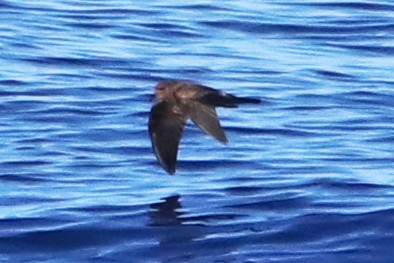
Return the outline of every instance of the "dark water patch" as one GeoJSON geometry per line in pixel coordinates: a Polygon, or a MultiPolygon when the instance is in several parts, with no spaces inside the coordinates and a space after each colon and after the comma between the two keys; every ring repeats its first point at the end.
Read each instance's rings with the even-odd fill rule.
{"type": "MultiPolygon", "coordinates": [[[[273,159],[272,158],[271,163],[273,166],[272,170],[274,170],[274,174],[282,175],[287,175],[291,174],[294,175],[298,175],[317,174],[315,173],[324,174],[329,174],[333,172],[342,172],[342,170],[335,167],[328,167],[321,165],[299,165],[299,160],[291,158],[283,158],[281,159],[273,159]],[[293,165],[290,163],[293,162],[293,165]]],[[[286,186],[283,187],[286,188],[286,186]]]]}
{"type": "Polygon", "coordinates": [[[364,125],[365,128],[374,128],[368,126],[372,126],[371,119],[373,118],[369,117],[365,117],[363,118],[354,118],[348,119],[344,121],[340,121],[337,123],[334,124],[340,124],[338,125],[344,124],[351,125],[352,128],[357,129],[362,129],[362,125],[364,125]]]}
{"type": "Polygon", "coordinates": [[[313,203],[313,207],[317,210],[331,211],[341,211],[346,209],[349,212],[358,210],[360,206],[360,204],[354,201],[349,201],[341,203],[330,201],[329,200],[325,201],[324,200],[322,201],[316,201],[313,203]]]}
{"type": "Polygon", "coordinates": [[[331,107],[325,106],[308,106],[304,105],[306,106],[294,106],[284,107],[280,108],[280,110],[293,111],[307,111],[305,112],[312,111],[312,112],[317,111],[327,110],[331,109],[331,107]]]}
{"type": "Polygon", "coordinates": [[[378,143],[387,144],[385,143],[389,144],[394,143],[394,135],[392,136],[380,136],[378,137],[374,136],[374,138],[367,139],[366,142],[369,143],[378,143]]]}
{"type": "Polygon", "coordinates": [[[376,165],[381,164],[386,164],[393,163],[394,159],[394,156],[393,158],[387,157],[389,158],[369,157],[358,156],[360,157],[346,158],[341,157],[335,158],[337,157],[324,158],[324,157],[319,159],[326,162],[341,163],[346,163],[361,164],[359,165],[366,164],[372,164],[376,165]]]}
{"type": "MultiPolygon", "coordinates": [[[[53,66],[60,67],[71,67],[69,66],[76,67],[74,66],[83,67],[110,67],[110,68],[122,66],[126,68],[129,67],[129,63],[123,60],[120,60],[107,57],[83,57],[85,58],[79,57],[69,57],[63,56],[65,57],[30,57],[20,58],[19,60],[25,61],[34,64],[42,66],[55,67],[53,66]]],[[[87,78],[89,77],[84,77],[87,78]]]]}
{"type": "Polygon", "coordinates": [[[208,4],[202,4],[196,3],[198,4],[191,3],[186,4],[168,5],[163,6],[162,4],[161,7],[166,7],[166,8],[183,10],[198,11],[208,11],[212,12],[217,11],[230,11],[231,9],[224,6],[216,5],[212,3],[208,4]]]}
{"type": "Polygon", "coordinates": [[[55,15],[59,18],[78,18],[82,20],[94,19],[113,18],[123,18],[128,16],[139,15],[143,16],[146,15],[160,15],[161,11],[157,9],[151,8],[138,8],[131,6],[125,6],[124,8],[110,7],[106,5],[95,4],[91,4],[87,2],[78,5],[78,8],[74,8],[74,5],[71,3],[68,7],[60,5],[54,5],[56,4],[46,6],[42,4],[19,3],[17,4],[13,3],[13,5],[9,4],[2,3],[4,6],[4,8],[9,8],[16,12],[29,12],[29,14],[34,14],[34,12],[40,14],[46,14],[55,15]]]}
{"type": "MultiPolygon", "coordinates": [[[[46,151],[38,152],[37,155],[39,157],[45,157],[54,159],[61,160],[61,158],[66,158],[64,157],[69,156],[69,154],[68,152],[63,150],[62,151],[56,150],[52,150],[54,151],[46,151]]],[[[36,151],[37,149],[38,148],[33,146],[31,150],[36,151]]]]}
{"type": "MultiPolygon", "coordinates": [[[[0,85],[12,87],[19,87],[28,85],[28,83],[24,81],[12,79],[8,79],[10,80],[0,80],[0,85]]],[[[6,91],[0,91],[0,96],[7,96],[8,92],[6,91]]]]}
{"type": "MultiPolygon", "coordinates": [[[[345,17],[347,18],[332,17],[332,19],[323,20],[318,22],[329,25],[342,25],[347,27],[351,26],[370,25],[383,25],[387,24],[387,20],[383,18],[375,17],[371,17],[367,16],[363,18],[365,19],[360,20],[357,16],[355,17],[345,17]]],[[[355,37],[354,39],[360,39],[356,37],[355,37]]]]}
{"type": "MultiPolygon", "coordinates": [[[[96,74],[101,77],[102,77],[126,80],[130,80],[132,82],[131,83],[135,81],[145,81],[147,80],[146,71],[143,69],[134,69],[133,72],[100,72],[96,74]]],[[[119,68],[121,69],[125,67],[121,66],[119,68]]],[[[134,84],[130,84],[131,87],[134,84]]]]}
{"type": "Polygon", "coordinates": [[[159,33],[159,35],[165,37],[182,38],[201,38],[202,36],[201,34],[194,32],[185,31],[175,30],[164,30],[159,33]]]}
{"type": "Polygon", "coordinates": [[[394,108],[393,96],[391,95],[380,94],[378,95],[373,93],[365,92],[360,93],[350,93],[338,94],[334,96],[339,105],[344,106],[344,104],[347,108],[362,109],[359,107],[364,107],[365,111],[372,112],[378,110],[384,111],[389,110],[393,110],[394,108]]]}
{"type": "Polygon", "coordinates": [[[0,239],[1,246],[4,250],[2,251],[15,252],[22,248],[27,252],[33,253],[40,252],[70,251],[70,250],[87,248],[93,246],[98,246],[111,243],[123,236],[127,235],[119,230],[103,229],[80,227],[75,227],[73,228],[66,228],[54,230],[38,231],[16,235],[10,238],[0,239]]]}
{"type": "MultiPolygon", "coordinates": [[[[326,46],[334,47],[342,49],[354,51],[365,52],[370,53],[370,55],[376,55],[393,56],[394,54],[394,47],[390,46],[375,46],[365,45],[345,44],[334,44],[330,43],[325,45],[328,45],[326,46]]],[[[393,28],[389,29],[383,28],[382,31],[390,30],[394,30],[394,25],[393,28]]],[[[364,55],[367,53],[363,53],[364,55]]]]}
{"type": "MultiPolygon", "coordinates": [[[[133,16],[142,15],[140,16],[148,15],[152,15],[152,16],[160,14],[160,10],[148,9],[133,9],[128,7],[126,8],[102,8],[86,9],[67,11],[64,12],[60,11],[56,17],[61,19],[65,22],[78,21],[87,21],[83,23],[91,24],[96,23],[102,23],[106,22],[108,26],[111,25],[114,27],[119,26],[110,22],[114,20],[121,21],[129,16],[133,16]]],[[[73,23],[68,24],[73,26],[73,23]]]]}
{"type": "Polygon", "coordinates": [[[297,101],[303,102],[304,106],[306,103],[307,105],[313,103],[313,105],[320,105],[326,107],[338,107],[342,105],[337,105],[336,101],[334,96],[330,94],[322,95],[324,94],[316,94],[310,93],[306,91],[301,94],[297,94],[294,96],[297,101]]]}
{"type": "Polygon", "coordinates": [[[1,231],[3,234],[8,232],[9,236],[13,236],[20,232],[35,230],[52,227],[56,227],[64,224],[70,222],[63,219],[49,218],[31,217],[20,218],[14,217],[15,218],[0,219],[1,231]]]}
{"type": "Polygon", "coordinates": [[[333,190],[353,191],[365,191],[384,190],[388,190],[392,188],[392,186],[388,185],[372,183],[368,183],[353,181],[345,181],[322,179],[317,179],[310,182],[310,186],[314,186],[321,187],[333,190]]]}
{"type": "Polygon", "coordinates": [[[18,7],[14,4],[9,3],[5,2],[1,2],[0,4],[0,8],[5,9],[14,9],[18,7]]]}
{"type": "MultiPolygon", "coordinates": [[[[248,69],[243,68],[234,70],[232,69],[228,70],[229,73],[234,74],[242,74],[245,78],[245,76],[254,75],[252,76],[261,75],[265,75],[269,76],[274,75],[279,75],[284,74],[284,72],[272,70],[272,69],[249,69],[248,69]]],[[[213,54],[206,54],[209,56],[215,55],[213,54]]],[[[242,58],[243,57],[235,56],[236,57],[242,58]]],[[[227,54],[226,57],[228,57],[227,54]]],[[[232,55],[231,57],[233,57],[232,55]]],[[[252,59],[251,57],[250,59],[252,59]]]]}
{"type": "Polygon", "coordinates": [[[234,168],[247,166],[253,168],[251,167],[255,167],[255,163],[250,161],[222,160],[217,159],[215,160],[186,160],[178,159],[178,169],[180,170],[193,171],[193,173],[204,172],[208,172],[212,170],[213,169],[217,169],[223,167],[224,164],[226,168],[230,167],[234,168]]]}
{"type": "MultiPolygon", "coordinates": [[[[88,109],[88,108],[83,109],[75,107],[64,107],[58,106],[60,107],[53,107],[49,109],[29,112],[33,115],[41,115],[38,119],[47,117],[50,115],[54,115],[63,116],[67,115],[83,117],[84,116],[89,116],[93,117],[95,116],[99,117],[100,116],[109,115],[108,113],[102,110],[101,111],[88,109]]],[[[25,115],[27,116],[30,114],[25,115]]]]}
{"type": "Polygon", "coordinates": [[[24,114],[28,115],[41,110],[48,106],[48,102],[38,100],[34,100],[26,99],[25,100],[21,99],[22,100],[16,100],[7,102],[4,106],[3,104],[4,110],[3,114],[10,117],[14,118],[18,116],[25,117],[18,114],[24,114]]]}
{"type": "Polygon", "coordinates": [[[54,9],[52,9],[47,7],[42,7],[39,5],[29,4],[24,4],[20,2],[16,4],[14,1],[13,5],[7,5],[8,8],[13,9],[13,10],[18,12],[29,11],[41,12],[44,13],[49,12],[54,9]]]}
{"type": "MultiPolygon", "coordinates": [[[[135,158],[141,154],[148,154],[152,152],[153,153],[150,146],[150,144],[148,148],[148,142],[146,147],[136,146],[131,146],[113,147],[109,146],[104,148],[103,147],[93,146],[79,146],[71,147],[71,149],[77,152],[82,153],[88,153],[92,154],[96,153],[117,154],[119,154],[130,157],[131,159],[135,158]]],[[[98,138],[93,136],[88,136],[90,141],[108,141],[108,138],[107,140],[98,138]]],[[[130,137],[127,137],[123,139],[117,138],[117,140],[122,141],[128,142],[129,141],[125,139],[130,137]]]]}
{"type": "Polygon", "coordinates": [[[101,13],[98,9],[96,13],[95,10],[90,10],[94,12],[90,12],[87,10],[73,10],[73,11],[69,13],[65,13],[57,16],[57,18],[62,18],[64,23],[65,22],[70,22],[69,26],[74,24],[70,21],[80,21],[78,22],[86,21],[88,21],[83,23],[100,23],[100,20],[107,20],[112,18],[113,20],[112,14],[108,13],[101,13]]]}
{"type": "Polygon", "coordinates": [[[221,224],[221,222],[224,224],[228,224],[234,221],[239,222],[237,221],[243,218],[247,218],[245,217],[247,216],[236,213],[226,213],[214,212],[216,213],[209,214],[205,214],[189,216],[188,215],[182,216],[181,217],[182,222],[184,223],[196,225],[205,226],[213,225],[217,226],[221,224]]]}
{"type": "Polygon", "coordinates": [[[264,188],[263,187],[253,186],[236,186],[232,187],[229,187],[225,189],[230,195],[248,195],[246,196],[258,194],[263,192],[264,188]]]}
{"type": "Polygon", "coordinates": [[[361,91],[349,92],[335,95],[338,100],[349,100],[348,104],[350,105],[365,104],[372,106],[379,107],[390,107],[394,108],[394,95],[392,94],[379,93],[371,91],[365,91],[359,90],[361,91]]]}
{"type": "Polygon", "coordinates": [[[251,33],[270,34],[285,33],[304,33],[312,29],[311,27],[296,25],[287,25],[283,24],[279,25],[269,24],[265,23],[251,22],[231,20],[225,21],[218,21],[200,22],[202,25],[220,29],[226,29],[239,31],[251,33]]]}
{"type": "MultiPolygon", "coordinates": [[[[123,140],[127,141],[131,139],[133,136],[128,131],[124,131],[116,129],[106,128],[93,128],[95,129],[91,129],[85,133],[83,133],[76,135],[79,139],[82,139],[88,141],[93,141],[102,142],[110,140],[112,141],[119,140],[123,140]]],[[[142,132],[140,131],[136,134],[141,135],[143,134],[147,136],[147,132],[142,132]]],[[[136,135],[135,131],[133,134],[136,135]]],[[[123,150],[126,148],[122,148],[123,150]]]]}
{"type": "MultiPolygon", "coordinates": [[[[44,115],[38,114],[41,112],[33,112],[35,113],[27,114],[21,118],[21,121],[34,123],[37,124],[67,124],[74,125],[79,122],[83,120],[83,121],[92,121],[92,119],[90,118],[86,118],[82,119],[80,116],[78,120],[72,119],[67,115],[58,115],[57,113],[53,115],[44,115]]],[[[72,116],[72,114],[69,115],[72,116]]]]}
{"type": "MultiPolygon", "coordinates": [[[[337,135],[338,136],[343,135],[343,132],[347,132],[347,134],[354,134],[357,132],[376,131],[377,127],[376,126],[376,121],[372,122],[373,117],[366,117],[364,118],[357,118],[346,120],[339,120],[335,122],[327,124],[326,122],[319,121],[319,122],[312,124],[311,123],[307,124],[302,122],[296,124],[296,127],[302,127],[302,129],[306,129],[310,131],[319,131],[318,134],[326,136],[333,136],[337,135]]],[[[321,145],[322,149],[326,145],[321,145]]],[[[290,125],[291,127],[294,125],[290,125]]]]}
{"type": "MultiPolygon", "coordinates": [[[[94,8],[89,8],[78,10],[73,10],[75,14],[82,15],[93,15],[97,18],[101,18],[112,17],[112,15],[122,15],[122,17],[127,17],[130,15],[143,15],[141,16],[150,15],[159,15],[163,12],[162,11],[157,9],[152,8],[146,9],[148,8],[134,8],[131,6],[127,6],[123,8],[109,7],[105,6],[101,7],[94,6],[94,8]]],[[[85,18],[87,19],[91,18],[89,16],[85,18]]],[[[67,15],[71,16],[74,14],[69,14],[67,15]]]]}
{"type": "Polygon", "coordinates": [[[10,206],[29,205],[34,205],[38,203],[45,205],[49,203],[58,202],[63,200],[61,199],[55,199],[51,198],[39,197],[26,195],[22,197],[15,196],[17,197],[8,198],[7,200],[0,200],[0,205],[5,206],[10,206]]]}
{"type": "Polygon", "coordinates": [[[363,97],[372,98],[370,97],[379,98],[386,96],[392,96],[394,99],[394,95],[386,94],[380,92],[376,92],[363,90],[358,90],[360,91],[356,91],[347,93],[344,94],[350,96],[363,97]]]}
{"type": "Polygon", "coordinates": [[[82,67],[82,66],[86,67],[90,67],[94,66],[101,67],[107,66],[112,67],[119,67],[122,65],[127,68],[129,65],[128,63],[122,60],[115,59],[107,57],[92,57],[88,58],[76,57],[42,57],[38,58],[34,57],[29,57],[27,58],[21,58],[21,60],[34,64],[48,66],[57,66],[62,67],[75,66],[82,67]]]}
{"type": "MultiPolygon", "coordinates": [[[[17,91],[19,90],[7,91],[2,91],[0,95],[14,97],[14,99],[7,102],[10,103],[24,103],[30,101],[43,104],[47,102],[44,99],[40,100],[37,99],[33,100],[29,100],[29,97],[33,98],[38,97],[44,97],[49,98],[53,97],[70,96],[69,99],[72,99],[68,102],[72,104],[78,103],[86,107],[93,105],[108,105],[111,101],[118,102],[109,96],[105,97],[97,98],[98,95],[108,95],[123,94],[127,92],[131,92],[132,90],[123,89],[107,87],[92,87],[88,86],[74,87],[64,87],[59,88],[35,88],[31,87],[29,90],[17,91]],[[27,97],[22,99],[18,99],[18,97],[27,97]],[[80,100],[77,98],[80,97],[80,100]],[[85,98],[85,100],[81,99],[85,98]]],[[[62,103],[60,100],[58,103],[62,103]]],[[[43,83],[42,85],[47,85],[43,83]]]]}
{"type": "Polygon", "coordinates": [[[281,244],[292,243],[315,242],[320,240],[324,240],[328,238],[333,238],[337,236],[341,236],[347,233],[357,232],[365,227],[364,225],[355,223],[355,217],[351,216],[336,214],[311,214],[292,219],[292,222],[287,229],[279,232],[270,234],[265,237],[265,242],[269,242],[281,244]]]}
{"type": "Polygon", "coordinates": [[[314,133],[305,131],[297,130],[293,128],[274,129],[254,128],[248,127],[248,128],[229,126],[231,127],[226,127],[226,129],[232,132],[235,132],[243,134],[253,134],[268,135],[272,135],[288,137],[310,137],[315,135],[314,133]]]}
{"type": "Polygon", "coordinates": [[[138,25],[152,29],[165,30],[179,30],[181,31],[190,29],[190,27],[187,27],[171,23],[166,23],[161,22],[157,23],[139,23],[138,25]]]}
{"type": "Polygon", "coordinates": [[[158,37],[163,36],[167,36],[179,38],[199,38],[204,36],[194,29],[195,28],[182,26],[176,24],[166,23],[140,23],[139,26],[148,28],[149,29],[155,30],[155,35],[158,37]]]}
{"type": "MultiPolygon", "coordinates": [[[[18,172],[16,173],[4,173],[0,175],[0,180],[4,182],[13,182],[22,184],[39,183],[43,183],[48,181],[48,178],[47,178],[41,174],[28,173],[24,173],[18,172]]],[[[2,165],[0,162],[0,166],[2,165]]]]}
{"type": "MultiPolygon", "coordinates": [[[[161,72],[161,75],[159,79],[158,78],[159,82],[161,80],[172,79],[174,78],[168,77],[171,76],[175,75],[178,76],[185,76],[183,77],[175,77],[174,79],[185,79],[185,77],[190,76],[204,74],[208,74],[213,73],[215,72],[211,70],[198,67],[188,66],[189,67],[184,67],[175,71],[171,70],[165,70],[161,72]]],[[[196,77],[191,77],[191,81],[192,80],[196,77]]],[[[200,81],[195,81],[198,82],[200,81]]]]}
{"type": "Polygon", "coordinates": [[[76,171],[81,170],[88,171],[86,170],[94,171],[102,169],[114,169],[118,167],[119,167],[119,163],[111,162],[99,162],[95,159],[83,156],[83,157],[78,156],[74,158],[72,164],[66,166],[69,170],[73,170],[76,171]]]}
{"type": "Polygon", "coordinates": [[[27,205],[33,205],[38,204],[47,205],[50,203],[52,203],[64,201],[64,199],[59,198],[47,197],[41,196],[43,197],[35,196],[31,196],[28,194],[23,195],[25,196],[13,196],[13,198],[9,198],[2,200],[0,200],[0,205],[5,207],[9,207],[27,205]]]}
{"type": "MultiPolygon", "coordinates": [[[[366,25],[346,27],[333,25],[327,26],[320,26],[288,24],[274,24],[258,22],[230,20],[225,21],[208,21],[200,22],[202,25],[214,28],[232,30],[256,34],[272,35],[279,34],[286,34],[297,35],[303,37],[304,34],[313,34],[314,36],[334,34],[336,35],[350,35],[354,34],[367,33],[383,31],[388,31],[392,29],[394,25],[366,25]]],[[[379,49],[379,46],[374,48],[379,49]]]]}
{"type": "MultiPolygon", "coordinates": [[[[47,97],[47,98],[59,96],[66,95],[66,94],[62,92],[62,90],[53,89],[52,91],[37,89],[38,90],[22,91],[1,91],[0,96],[7,97],[14,97],[14,99],[12,100],[8,100],[5,105],[10,105],[10,107],[13,107],[13,105],[19,104],[20,110],[26,109],[23,107],[28,105],[29,104],[44,105],[48,105],[48,101],[43,100],[45,99],[38,100],[40,99],[36,99],[37,97],[41,98],[43,97],[47,97]]],[[[15,107],[16,110],[19,107],[15,107]]]]}
{"type": "Polygon", "coordinates": [[[55,66],[53,65],[62,66],[71,66],[69,65],[78,66],[86,66],[91,65],[89,66],[95,65],[92,60],[83,58],[76,58],[56,57],[50,57],[42,58],[44,57],[37,58],[31,57],[33,58],[24,58],[23,60],[30,63],[34,64],[38,64],[50,66],[55,66]]]}
{"type": "Polygon", "coordinates": [[[346,2],[335,2],[331,3],[327,2],[326,3],[322,2],[324,3],[310,3],[306,4],[298,3],[291,3],[294,5],[303,5],[314,6],[333,9],[339,8],[340,9],[351,9],[365,11],[394,11],[394,5],[386,3],[374,3],[372,2],[368,3],[346,2]]]}
{"type": "MultiPolygon", "coordinates": [[[[6,167],[31,167],[42,166],[46,166],[52,164],[52,162],[51,161],[36,159],[38,160],[26,160],[8,161],[2,161],[0,165],[6,167]]],[[[29,159],[31,158],[25,157],[29,159]]]]}
{"type": "Polygon", "coordinates": [[[287,196],[279,197],[281,196],[275,197],[262,197],[264,200],[244,202],[227,206],[231,208],[243,209],[264,210],[269,211],[276,210],[274,211],[283,210],[289,210],[289,209],[293,210],[302,209],[308,207],[309,203],[310,203],[310,199],[304,196],[287,196]]]}
{"type": "MultiPolygon", "coordinates": [[[[119,147],[113,146],[102,147],[86,146],[76,146],[72,148],[79,152],[94,153],[99,153],[97,152],[104,153],[122,154],[128,156],[138,156],[138,154],[144,154],[151,153],[151,150],[150,145],[148,142],[148,138],[146,138],[147,140],[147,147],[139,146],[117,146],[119,147]]],[[[127,136],[123,138],[116,138],[116,140],[120,141],[124,141],[125,143],[130,144],[129,139],[135,137],[133,136],[127,136]]],[[[91,137],[90,139],[94,141],[105,141],[105,138],[104,140],[96,139],[91,139],[97,137],[91,137]]],[[[114,141],[113,138],[112,141],[114,141]]]]}
{"type": "Polygon", "coordinates": [[[116,219],[117,216],[122,215],[128,215],[129,219],[137,214],[145,213],[146,211],[146,204],[136,205],[132,204],[134,205],[97,205],[93,206],[75,207],[67,208],[67,210],[63,209],[66,211],[71,211],[80,213],[82,212],[88,214],[93,214],[97,216],[101,216],[105,215],[112,216],[110,217],[116,219]]]}
{"type": "Polygon", "coordinates": [[[315,70],[315,73],[324,77],[329,78],[345,80],[349,80],[354,78],[354,77],[348,74],[343,74],[345,73],[331,71],[325,70],[315,70]]]}
{"type": "Polygon", "coordinates": [[[68,25],[74,28],[78,29],[78,28],[90,30],[95,30],[110,29],[114,27],[115,26],[103,23],[101,23],[101,24],[96,21],[91,21],[93,22],[86,22],[84,23],[80,22],[76,23],[72,22],[69,22],[68,25]]]}
{"type": "Polygon", "coordinates": [[[155,37],[148,35],[141,35],[141,33],[129,30],[124,31],[126,32],[116,32],[110,33],[111,37],[115,39],[124,40],[132,40],[145,42],[150,43],[157,42],[161,43],[165,43],[166,42],[162,39],[156,39],[155,37]]]}

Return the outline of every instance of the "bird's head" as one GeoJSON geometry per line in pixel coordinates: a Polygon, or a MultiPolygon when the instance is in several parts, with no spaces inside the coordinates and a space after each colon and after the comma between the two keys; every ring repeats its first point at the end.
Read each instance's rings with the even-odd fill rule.
{"type": "Polygon", "coordinates": [[[173,81],[162,81],[158,83],[155,88],[155,96],[158,101],[164,101],[162,100],[168,101],[172,99],[173,95],[173,88],[174,84],[173,81]]]}

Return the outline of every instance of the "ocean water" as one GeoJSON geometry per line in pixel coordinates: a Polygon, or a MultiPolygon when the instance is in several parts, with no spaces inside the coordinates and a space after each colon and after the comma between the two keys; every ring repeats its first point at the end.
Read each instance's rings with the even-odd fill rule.
{"type": "Polygon", "coordinates": [[[394,3],[390,1],[255,1],[120,1],[65,0],[23,1],[2,0],[0,7],[0,262],[359,262],[393,262],[394,234],[394,3]],[[181,142],[176,175],[170,176],[161,169],[152,153],[147,127],[153,89],[157,81],[169,78],[188,79],[241,96],[255,96],[264,102],[260,105],[243,105],[236,109],[217,109],[230,142],[222,146],[191,124],[187,125],[181,142]]]}

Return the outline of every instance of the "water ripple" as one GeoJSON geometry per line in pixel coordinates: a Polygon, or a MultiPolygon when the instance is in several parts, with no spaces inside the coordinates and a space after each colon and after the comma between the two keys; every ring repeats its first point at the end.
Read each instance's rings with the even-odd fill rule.
{"type": "Polygon", "coordinates": [[[0,204],[0,261],[9,262],[35,261],[40,262],[127,262],[131,259],[140,262],[390,262],[394,243],[393,174],[394,83],[392,58],[393,4],[388,1],[342,2],[235,1],[226,3],[123,2],[72,1],[51,0],[38,2],[4,1],[0,2],[0,87],[0,175],[1,187],[0,204]],[[230,143],[223,145],[206,135],[191,123],[187,123],[180,146],[177,174],[169,177],[159,166],[152,151],[146,126],[153,100],[153,88],[156,82],[168,78],[188,79],[241,96],[261,98],[261,105],[245,105],[232,109],[217,109],[230,143]]]}

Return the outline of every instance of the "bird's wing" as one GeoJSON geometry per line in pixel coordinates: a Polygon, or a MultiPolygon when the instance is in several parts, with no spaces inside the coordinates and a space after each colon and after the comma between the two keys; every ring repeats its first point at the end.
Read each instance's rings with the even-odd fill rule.
{"type": "Polygon", "coordinates": [[[176,110],[176,105],[165,102],[161,102],[152,107],[149,120],[149,131],[153,150],[158,160],[164,169],[170,174],[174,174],[176,169],[176,164],[178,148],[187,116],[179,110],[176,110]]]}
{"type": "Polygon", "coordinates": [[[205,105],[197,101],[190,101],[187,112],[189,116],[196,125],[202,130],[213,137],[217,140],[222,143],[227,143],[227,139],[223,129],[221,128],[219,120],[214,106],[205,105]]]}
{"type": "Polygon", "coordinates": [[[220,91],[206,86],[200,85],[193,85],[194,89],[198,90],[197,94],[200,94],[195,99],[204,104],[213,106],[217,107],[234,108],[238,107],[239,104],[249,103],[256,104],[260,103],[260,100],[255,98],[250,98],[238,97],[231,94],[220,91]]]}

